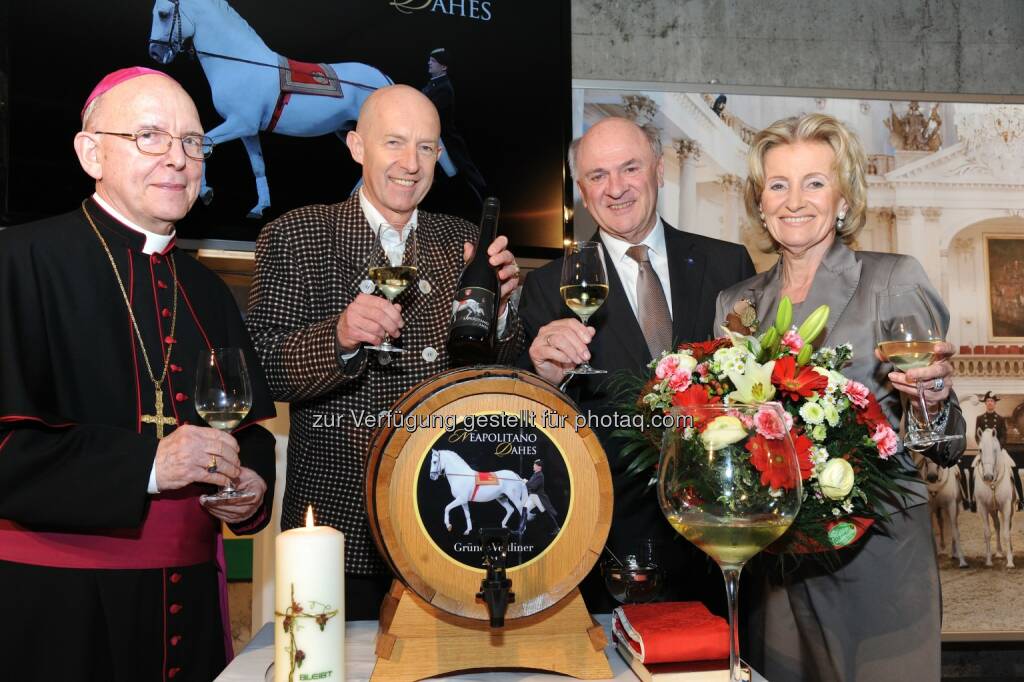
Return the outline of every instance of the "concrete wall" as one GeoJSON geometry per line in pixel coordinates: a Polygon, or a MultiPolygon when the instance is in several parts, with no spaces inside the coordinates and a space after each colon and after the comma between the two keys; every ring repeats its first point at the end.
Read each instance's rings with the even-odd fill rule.
{"type": "Polygon", "coordinates": [[[713,80],[725,85],[977,94],[1024,95],[1024,0],[572,0],[572,50],[573,78],[688,83],[707,83],[713,80]]]}

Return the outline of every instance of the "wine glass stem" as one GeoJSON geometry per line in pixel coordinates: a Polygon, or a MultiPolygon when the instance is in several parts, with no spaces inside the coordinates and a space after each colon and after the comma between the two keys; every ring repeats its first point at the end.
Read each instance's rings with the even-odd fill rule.
{"type": "Polygon", "coordinates": [[[924,389],[922,380],[918,380],[916,384],[918,395],[919,406],[921,410],[921,417],[919,421],[923,433],[931,433],[932,429],[931,420],[929,416],[928,406],[924,396],[924,389]]]}
{"type": "MultiPolygon", "coordinates": [[[[234,481],[230,478],[228,482],[222,489],[221,488],[222,492],[234,493],[235,491],[234,481]]],[[[224,433],[230,435],[231,431],[230,429],[221,431],[224,433]]]]}
{"type": "Polygon", "coordinates": [[[727,597],[729,624],[729,648],[730,652],[729,659],[730,682],[742,682],[740,663],[738,633],[738,594],[739,580],[741,568],[731,567],[722,567],[727,597]]]}

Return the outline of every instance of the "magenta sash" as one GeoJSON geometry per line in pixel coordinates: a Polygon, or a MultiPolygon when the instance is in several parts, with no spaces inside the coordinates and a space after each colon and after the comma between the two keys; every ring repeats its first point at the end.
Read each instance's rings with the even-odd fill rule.
{"type": "Polygon", "coordinates": [[[206,512],[199,503],[197,487],[190,486],[179,491],[153,496],[141,527],[82,532],[48,532],[32,530],[0,518],[0,560],[49,567],[95,569],[146,569],[186,566],[215,561],[217,556],[217,539],[220,523],[206,512]]]}

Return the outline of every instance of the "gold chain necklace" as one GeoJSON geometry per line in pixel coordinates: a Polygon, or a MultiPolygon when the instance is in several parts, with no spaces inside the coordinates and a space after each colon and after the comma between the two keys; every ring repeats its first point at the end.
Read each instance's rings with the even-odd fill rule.
{"type": "MultiPolygon", "coordinates": [[[[123,282],[112,254],[105,240],[93,220],[87,209],[85,199],[81,207],[86,218],[99,240],[108,258],[126,306],[145,364],[150,380],[153,384],[155,392],[155,415],[141,415],[141,422],[155,424],[157,439],[164,438],[164,425],[177,425],[176,418],[164,415],[163,392],[162,385],[167,375],[170,364],[169,361],[174,343],[168,343],[164,356],[162,372],[159,379],[155,377],[142,336],[123,282]]],[[[174,338],[178,308],[178,284],[175,265],[172,253],[169,257],[170,268],[174,284],[173,301],[173,308],[170,337],[174,338]]]]}

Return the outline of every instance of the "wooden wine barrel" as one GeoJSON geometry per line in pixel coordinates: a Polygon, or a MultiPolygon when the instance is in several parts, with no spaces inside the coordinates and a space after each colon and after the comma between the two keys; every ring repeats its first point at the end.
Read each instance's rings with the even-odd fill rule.
{"type": "Polygon", "coordinates": [[[608,462],[600,443],[571,400],[544,380],[530,372],[504,367],[478,367],[448,371],[419,384],[400,398],[375,431],[366,472],[366,498],[370,525],[379,550],[405,585],[425,601],[449,613],[475,619],[488,619],[487,608],[474,599],[484,575],[479,529],[500,527],[503,520],[512,533],[507,570],[515,597],[505,616],[510,619],[529,616],[557,603],[587,575],[601,553],[611,522],[613,492],[608,462]],[[529,498],[526,481],[536,488],[538,468],[544,481],[536,497],[529,498]],[[536,505],[532,514],[523,514],[517,504],[536,505]],[[449,519],[445,524],[445,508],[450,506],[449,519]],[[459,502],[465,498],[468,516],[459,502]]]}

